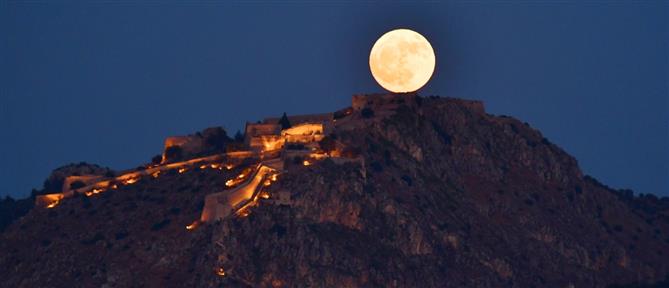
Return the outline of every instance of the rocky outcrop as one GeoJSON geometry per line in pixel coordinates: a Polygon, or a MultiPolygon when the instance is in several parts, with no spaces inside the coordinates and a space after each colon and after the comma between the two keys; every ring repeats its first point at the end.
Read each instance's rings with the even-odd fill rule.
{"type": "MultiPolygon", "coordinates": [[[[71,164],[60,167],[52,171],[52,172],[44,182],[43,194],[53,192],[62,192],[66,178],[71,177],[73,179],[77,177],[83,177],[108,176],[112,176],[116,173],[109,168],[83,162],[76,164],[71,164]]],[[[77,180],[71,180],[66,184],[70,184],[77,180]]]]}
{"type": "Polygon", "coordinates": [[[665,259],[669,246],[668,206],[657,200],[653,214],[620,201],[619,193],[584,177],[574,159],[526,124],[512,118],[487,115],[479,104],[462,100],[431,97],[398,107],[381,121],[355,114],[353,126],[335,128],[335,139],[363,154],[365,168],[355,164],[338,165],[326,160],[311,166],[289,169],[273,189],[290,192],[291,205],[267,205],[257,208],[246,218],[229,220],[214,228],[213,238],[221,244],[215,251],[219,256],[218,264],[231,272],[221,283],[247,283],[253,286],[298,285],[355,287],[368,286],[414,287],[514,287],[604,287],[613,284],[653,282],[663,280],[669,268],[665,259]]]}

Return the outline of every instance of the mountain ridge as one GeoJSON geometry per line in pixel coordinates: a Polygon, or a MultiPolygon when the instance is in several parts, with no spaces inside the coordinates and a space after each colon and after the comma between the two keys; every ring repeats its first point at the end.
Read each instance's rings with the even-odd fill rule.
{"type": "MultiPolygon", "coordinates": [[[[513,118],[486,114],[482,102],[411,94],[354,95],[351,107],[334,112],[320,134],[310,134],[311,139],[281,144],[282,172],[262,190],[269,198],[253,200],[251,206],[211,223],[200,223],[193,229],[183,229],[198,220],[207,196],[218,191],[237,175],[250,175],[244,169],[265,161],[261,158],[236,162],[232,169],[204,165],[160,172],[156,178],[146,174],[127,186],[92,197],[77,193],[59,202],[53,209],[35,208],[2,233],[0,264],[14,269],[0,274],[12,287],[27,287],[44,282],[59,288],[74,283],[111,287],[144,286],[301,286],[390,286],[403,287],[468,286],[485,287],[574,286],[603,287],[615,284],[648,283],[664,280],[669,269],[665,254],[669,253],[669,200],[647,196],[636,198],[627,191],[614,191],[581,172],[575,159],[527,124],[513,118]],[[18,243],[31,243],[38,251],[32,251],[18,243]],[[34,280],[20,277],[35,272],[34,280]]],[[[300,135],[278,133],[246,138],[244,145],[269,147],[300,135]]],[[[246,135],[252,134],[248,127],[273,130],[273,123],[247,127],[246,135]]],[[[242,143],[228,146],[239,150],[242,143]]],[[[222,143],[233,143],[225,136],[222,143]]]]}

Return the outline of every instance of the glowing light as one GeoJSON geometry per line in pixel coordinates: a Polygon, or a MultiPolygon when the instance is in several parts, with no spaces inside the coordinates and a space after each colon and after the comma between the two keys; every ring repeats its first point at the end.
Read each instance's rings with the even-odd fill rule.
{"type": "Polygon", "coordinates": [[[119,185],[115,184],[111,186],[112,189],[116,189],[119,187],[117,186],[119,185]]]}
{"type": "Polygon", "coordinates": [[[342,154],[340,150],[336,149],[334,150],[332,150],[329,154],[330,157],[341,157],[342,154]]]}
{"type": "Polygon", "coordinates": [[[278,174],[272,174],[270,179],[273,181],[277,181],[278,177],[278,174]]]}
{"type": "Polygon", "coordinates": [[[371,49],[369,60],[369,65],[373,76],[378,83],[384,88],[392,92],[400,93],[416,91],[427,83],[434,72],[435,64],[435,54],[430,44],[425,37],[414,31],[406,29],[397,29],[386,33],[379,38],[371,49]]]}
{"type": "Polygon", "coordinates": [[[270,198],[270,194],[267,192],[263,191],[260,195],[260,198],[264,199],[268,199],[270,198]]]}
{"type": "Polygon", "coordinates": [[[284,139],[279,135],[258,135],[260,136],[252,137],[251,146],[254,147],[262,148],[261,151],[264,152],[274,151],[282,148],[284,144],[284,139]]]}
{"type": "Polygon", "coordinates": [[[189,230],[194,230],[199,225],[199,221],[195,220],[197,221],[195,221],[189,225],[186,226],[186,229],[189,230]]]}
{"type": "Polygon", "coordinates": [[[287,129],[281,131],[281,135],[284,137],[289,136],[305,136],[323,134],[323,124],[319,123],[305,123],[303,124],[297,125],[287,129]]]}
{"type": "Polygon", "coordinates": [[[152,177],[154,178],[158,178],[161,172],[159,171],[155,171],[157,172],[152,173],[152,177]]]}
{"type": "Polygon", "coordinates": [[[249,209],[241,209],[243,210],[239,210],[238,215],[241,217],[246,217],[251,214],[250,213],[249,209]]]}
{"type": "Polygon", "coordinates": [[[226,164],[226,169],[228,170],[232,170],[230,169],[234,168],[234,166],[230,164],[228,164],[227,166],[226,164]]]}
{"type": "Polygon", "coordinates": [[[226,181],[226,183],[225,183],[227,187],[231,187],[236,185],[242,182],[243,182],[246,175],[240,175],[237,177],[226,181]],[[240,177],[240,176],[244,176],[244,177],[240,177]]]}
{"type": "Polygon", "coordinates": [[[202,165],[198,168],[202,169],[206,169],[207,166],[206,165],[202,165]]]}
{"type": "Polygon", "coordinates": [[[213,169],[218,169],[220,166],[221,165],[213,163],[209,166],[213,169]]]}
{"type": "Polygon", "coordinates": [[[137,178],[130,178],[125,180],[124,179],[123,184],[128,185],[136,183],[139,179],[137,178]]]}
{"type": "Polygon", "coordinates": [[[185,168],[179,168],[178,171],[179,174],[182,174],[188,170],[185,168]]]}
{"type": "Polygon", "coordinates": [[[51,208],[52,208],[58,205],[62,199],[66,196],[62,193],[52,193],[54,194],[50,194],[38,195],[36,197],[36,203],[39,203],[40,206],[45,205],[42,207],[51,208]]]}
{"type": "Polygon", "coordinates": [[[270,186],[272,183],[270,179],[266,179],[263,184],[265,186],[270,186]]]}
{"type": "Polygon", "coordinates": [[[221,267],[222,268],[218,268],[216,271],[216,274],[223,277],[226,276],[225,270],[221,267]]]}
{"type": "Polygon", "coordinates": [[[328,154],[324,153],[310,153],[309,157],[318,160],[320,160],[328,157],[328,154]]]}
{"type": "Polygon", "coordinates": [[[304,166],[308,166],[311,165],[311,162],[307,160],[304,160],[303,163],[304,166]]]}
{"type": "Polygon", "coordinates": [[[85,195],[89,197],[95,194],[98,194],[104,191],[104,189],[98,188],[94,188],[93,190],[85,192],[85,195]]]}

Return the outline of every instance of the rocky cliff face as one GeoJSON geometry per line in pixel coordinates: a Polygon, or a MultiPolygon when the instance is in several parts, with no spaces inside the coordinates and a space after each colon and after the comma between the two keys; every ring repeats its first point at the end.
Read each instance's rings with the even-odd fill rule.
{"type": "Polygon", "coordinates": [[[328,139],[358,154],[359,160],[340,164],[328,159],[306,166],[288,161],[285,171],[270,189],[270,194],[288,193],[291,201],[280,205],[266,199],[246,217],[234,217],[187,232],[183,227],[196,217],[205,195],[213,192],[237,171],[222,173],[206,171],[165,175],[157,179],[144,180],[138,185],[103,194],[100,198],[72,200],[52,210],[34,210],[8,228],[0,239],[0,268],[0,276],[9,287],[85,285],[111,287],[146,286],[164,287],[168,286],[355,287],[368,286],[403,287],[604,287],[614,284],[651,283],[663,280],[669,269],[669,200],[650,197],[639,199],[611,189],[582,174],[575,160],[526,124],[512,118],[486,115],[478,103],[455,99],[408,97],[396,102],[390,110],[378,105],[368,107],[373,113],[358,110],[339,122],[328,139]]]}
{"type": "Polygon", "coordinates": [[[512,118],[487,115],[469,103],[453,99],[421,98],[415,105],[401,105],[388,117],[358,118],[354,128],[336,132],[338,141],[361,152],[365,165],[337,165],[328,161],[312,166],[289,170],[275,188],[291,191],[294,205],[284,207],[268,206],[257,209],[249,218],[232,220],[214,228],[214,237],[222,242],[216,253],[222,256],[219,265],[230,268],[243,282],[266,285],[307,283],[313,286],[491,287],[508,286],[600,287],[615,283],[650,282],[664,278],[669,265],[665,255],[669,250],[667,207],[650,211],[630,208],[630,204],[619,200],[619,194],[582,175],[574,159],[542,136],[539,132],[512,118]],[[261,234],[253,230],[253,226],[259,227],[261,234]]]}

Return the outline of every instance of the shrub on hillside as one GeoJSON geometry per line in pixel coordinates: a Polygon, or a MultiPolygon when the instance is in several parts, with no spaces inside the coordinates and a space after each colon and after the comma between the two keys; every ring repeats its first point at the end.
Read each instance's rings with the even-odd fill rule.
{"type": "Polygon", "coordinates": [[[374,111],[370,108],[366,107],[361,110],[361,114],[363,118],[372,118],[374,115],[374,111]]]}
{"type": "Polygon", "coordinates": [[[206,135],[205,142],[207,146],[207,150],[210,152],[221,152],[225,150],[226,144],[232,140],[228,137],[227,133],[222,127],[217,127],[210,130],[206,135]]]}
{"type": "Polygon", "coordinates": [[[226,147],[225,151],[228,152],[245,151],[246,149],[246,148],[243,143],[233,142],[234,143],[229,143],[226,147]]]}
{"type": "Polygon", "coordinates": [[[169,161],[176,161],[180,160],[183,156],[183,151],[181,147],[179,146],[170,146],[165,149],[165,158],[169,161]]]}

